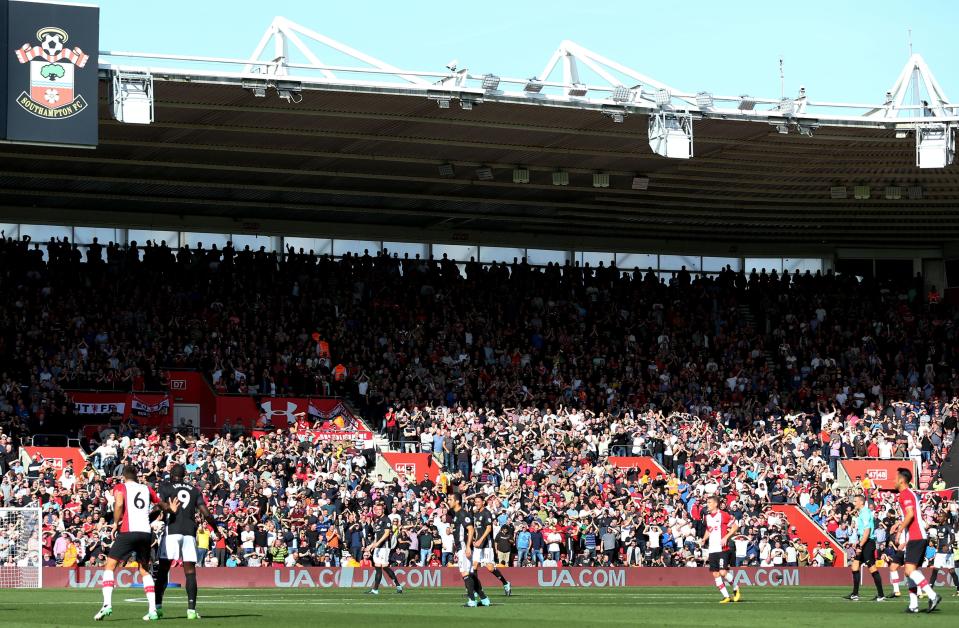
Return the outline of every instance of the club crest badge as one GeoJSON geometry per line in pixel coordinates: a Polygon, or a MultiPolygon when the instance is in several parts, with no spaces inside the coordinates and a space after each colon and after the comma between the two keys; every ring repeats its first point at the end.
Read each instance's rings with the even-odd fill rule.
{"type": "Polygon", "coordinates": [[[27,43],[14,51],[20,64],[29,64],[29,90],[24,90],[17,98],[17,104],[30,113],[39,117],[49,119],[59,119],[71,117],[88,107],[83,95],[76,92],[75,83],[75,73],[83,69],[89,57],[79,47],[69,48],[65,47],[70,38],[66,31],[55,27],[43,27],[37,31],[35,44],[27,43]]]}

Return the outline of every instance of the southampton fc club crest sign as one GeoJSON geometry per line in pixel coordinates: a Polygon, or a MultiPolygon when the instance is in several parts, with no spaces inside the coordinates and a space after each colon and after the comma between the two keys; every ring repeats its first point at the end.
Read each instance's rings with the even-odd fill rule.
{"type": "Polygon", "coordinates": [[[88,56],[78,46],[71,49],[66,46],[69,39],[68,32],[56,27],[42,27],[36,33],[37,43],[26,43],[14,52],[21,64],[29,64],[29,90],[24,90],[17,98],[16,103],[30,113],[41,118],[50,119],[68,118],[87,108],[87,103],[82,94],[78,94],[75,87],[75,73],[81,71],[88,61],[88,56]]]}

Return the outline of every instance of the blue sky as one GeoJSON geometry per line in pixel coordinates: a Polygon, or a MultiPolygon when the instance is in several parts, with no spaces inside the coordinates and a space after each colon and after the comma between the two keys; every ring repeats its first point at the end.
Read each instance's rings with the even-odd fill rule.
{"type": "Polygon", "coordinates": [[[101,0],[101,49],[238,57],[247,58],[274,15],[281,15],[404,69],[440,71],[454,57],[473,72],[526,78],[539,73],[560,41],[567,38],[681,90],[779,97],[779,55],[785,58],[786,93],[793,96],[802,84],[811,99],[879,103],[908,58],[907,30],[911,27],[914,50],[923,55],[952,101],[959,99],[959,75],[956,62],[956,28],[959,23],[959,2],[951,0],[898,1],[808,0],[804,3],[688,0],[684,2],[495,0],[460,3],[409,0],[385,1],[272,0],[268,2],[209,0],[147,2],[139,0],[101,0]]]}

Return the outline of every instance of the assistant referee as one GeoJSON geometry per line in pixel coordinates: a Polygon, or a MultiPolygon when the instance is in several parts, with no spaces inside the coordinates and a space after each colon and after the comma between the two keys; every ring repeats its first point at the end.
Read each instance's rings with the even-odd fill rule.
{"type": "Polygon", "coordinates": [[[876,562],[876,527],[874,514],[868,506],[865,496],[857,494],[854,498],[854,506],[857,512],[856,525],[859,537],[856,554],[851,565],[853,585],[853,592],[845,598],[854,601],[858,601],[861,578],[861,568],[864,564],[872,575],[877,591],[874,601],[880,602],[885,600],[882,582],[876,562]]]}

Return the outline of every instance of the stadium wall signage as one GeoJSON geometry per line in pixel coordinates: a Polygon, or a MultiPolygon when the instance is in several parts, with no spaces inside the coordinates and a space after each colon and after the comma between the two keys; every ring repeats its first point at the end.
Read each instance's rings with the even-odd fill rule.
{"type": "Polygon", "coordinates": [[[0,39],[7,63],[1,63],[0,82],[3,86],[3,98],[0,107],[0,138],[13,142],[96,147],[98,139],[98,89],[99,8],[91,6],[62,5],[21,0],[0,0],[3,27],[0,39]]]}
{"type": "MultiPolygon", "coordinates": [[[[712,578],[703,568],[609,568],[570,567],[566,568],[502,568],[504,575],[514,586],[544,588],[596,588],[690,586],[712,586],[712,578]]],[[[205,568],[198,572],[200,586],[214,588],[369,588],[373,583],[374,570],[367,568],[241,568],[205,568]]],[[[849,579],[848,570],[840,568],[790,567],[744,568],[735,571],[735,584],[755,587],[846,586],[849,579]]],[[[462,580],[455,568],[430,568],[410,567],[395,569],[408,588],[431,588],[462,587],[462,580]]],[[[98,568],[44,568],[43,581],[44,588],[96,588],[102,586],[103,570],[98,568]]],[[[140,584],[138,571],[122,568],[115,573],[118,587],[134,587],[140,584]]],[[[176,568],[171,575],[173,582],[183,578],[181,572],[176,568]]],[[[943,584],[948,580],[947,574],[941,574],[943,584]]]]}
{"type": "Polygon", "coordinates": [[[875,483],[876,487],[882,490],[894,490],[898,467],[907,467],[912,469],[914,477],[918,478],[918,471],[913,460],[857,459],[844,459],[839,462],[849,484],[855,483],[855,478],[869,478],[875,483]]]}

